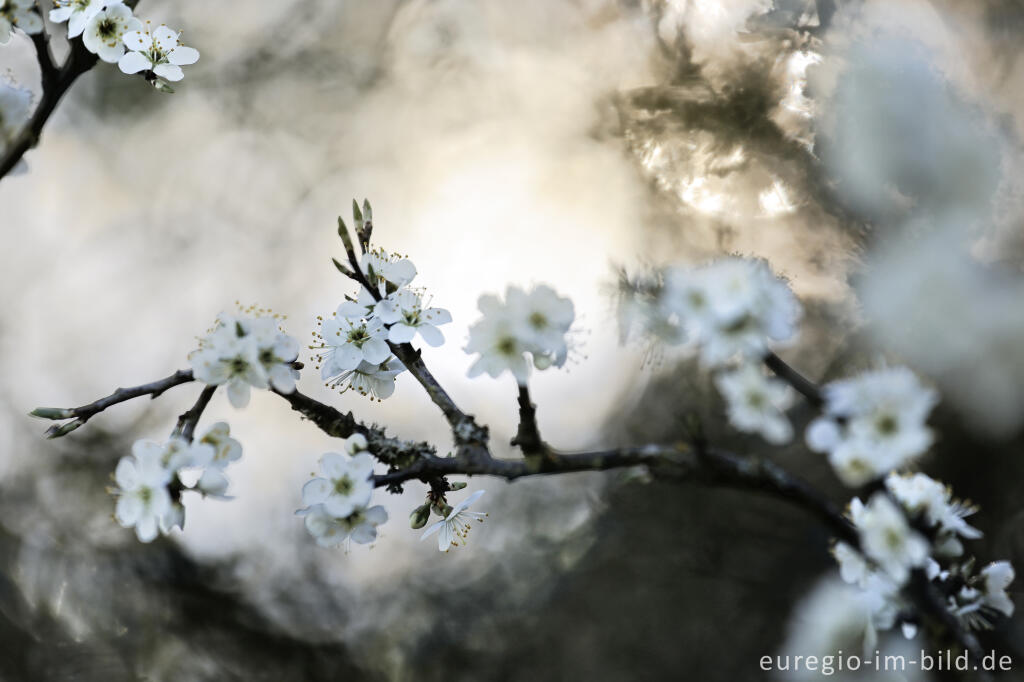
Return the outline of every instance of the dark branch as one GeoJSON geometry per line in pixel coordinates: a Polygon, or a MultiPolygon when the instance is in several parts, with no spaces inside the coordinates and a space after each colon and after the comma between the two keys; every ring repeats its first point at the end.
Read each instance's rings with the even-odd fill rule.
{"type": "Polygon", "coordinates": [[[519,424],[516,435],[511,441],[511,445],[519,447],[527,455],[542,455],[548,452],[548,448],[541,438],[536,420],[536,406],[532,403],[528,387],[524,384],[519,384],[518,389],[519,424]]]}
{"type": "Polygon", "coordinates": [[[780,358],[774,352],[769,352],[763,359],[764,364],[779,378],[787,383],[800,394],[814,407],[820,409],[825,402],[818,386],[806,378],[780,358]]]}
{"type": "Polygon", "coordinates": [[[37,408],[30,413],[31,416],[53,420],[64,420],[69,419],[72,421],[50,427],[45,435],[50,438],[63,436],[82,425],[96,414],[116,404],[146,395],[156,398],[168,389],[194,380],[192,370],[180,370],[160,380],[129,388],[119,388],[109,395],[88,404],[74,408],[37,408]]]}
{"type": "Polygon", "coordinates": [[[175,429],[172,435],[179,435],[187,441],[192,442],[194,431],[200,418],[213,396],[217,388],[215,385],[207,385],[203,389],[192,408],[191,408],[180,416],[175,429]]]}

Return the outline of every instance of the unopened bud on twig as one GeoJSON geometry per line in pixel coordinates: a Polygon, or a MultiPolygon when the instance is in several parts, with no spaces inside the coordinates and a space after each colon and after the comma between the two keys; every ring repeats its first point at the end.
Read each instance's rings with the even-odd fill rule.
{"type": "Polygon", "coordinates": [[[410,515],[410,527],[415,530],[419,529],[425,526],[430,516],[430,504],[424,504],[414,509],[410,515]]]}
{"type": "Polygon", "coordinates": [[[61,408],[38,407],[31,411],[28,415],[39,418],[54,420],[68,419],[74,416],[73,411],[69,409],[61,408]]]}
{"type": "Polygon", "coordinates": [[[464,482],[454,482],[449,484],[450,491],[458,491],[463,489],[467,487],[468,483],[464,482]]]}
{"type": "Polygon", "coordinates": [[[85,422],[79,419],[75,419],[65,423],[51,426],[44,434],[45,437],[51,439],[62,437],[70,433],[84,424],[85,422]]]}

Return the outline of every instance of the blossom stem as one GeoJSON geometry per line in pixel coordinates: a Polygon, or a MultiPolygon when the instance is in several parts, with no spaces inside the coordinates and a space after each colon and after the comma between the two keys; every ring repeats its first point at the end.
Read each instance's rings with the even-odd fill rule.
{"type": "Polygon", "coordinates": [[[805,377],[773,352],[769,352],[763,359],[764,364],[779,378],[787,383],[800,394],[815,408],[821,408],[824,403],[820,388],[816,384],[805,377]]]}
{"type": "Polygon", "coordinates": [[[192,442],[194,431],[200,418],[213,396],[217,387],[213,385],[208,385],[203,388],[194,405],[187,411],[180,415],[176,426],[172,435],[179,435],[187,441],[192,442]]]}
{"type": "Polygon", "coordinates": [[[519,426],[516,435],[511,441],[511,445],[517,446],[527,455],[543,455],[549,452],[548,448],[541,438],[536,420],[536,406],[531,400],[528,386],[522,382],[518,387],[519,426]]]}

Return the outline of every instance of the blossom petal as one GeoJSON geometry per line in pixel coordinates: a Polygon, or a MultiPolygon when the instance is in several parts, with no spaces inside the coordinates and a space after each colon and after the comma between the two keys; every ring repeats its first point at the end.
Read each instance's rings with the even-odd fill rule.
{"type": "Polygon", "coordinates": [[[168,60],[171,64],[181,66],[194,64],[199,60],[200,54],[195,48],[183,46],[178,46],[172,50],[167,56],[168,60]]]}
{"type": "Polygon", "coordinates": [[[123,73],[128,74],[134,74],[151,68],[152,64],[148,58],[138,52],[127,52],[122,56],[118,62],[118,66],[123,73]]]}
{"type": "Polygon", "coordinates": [[[303,504],[308,505],[312,505],[321,503],[327,498],[331,491],[331,486],[330,482],[323,478],[318,477],[312,479],[305,484],[302,489],[302,496],[303,504]]]}
{"type": "Polygon", "coordinates": [[[229,400],[232,406],[239,409],[247,406],[250,400],[250,388],[248,384],[242,381],[236,379],[231,381],[228,385],[227,391],[229,400]]]}
{"type": "Polygon", "coordinates": [[[367,544],[373,542],[377,537],[377,531],[375,526],[369,523],[363,523],[353,528],[351,535],[352,541],[361,544],[367,544]]]}
{"type": "Polygon", "coordinates": [[[426,343],[433,347],[438,347],[444,344],[444,334],[433,325],[426,324],[420,326],[418,329],[421,336],[426,343]]]}
{"type": "Polygon", "coordinates": [[[403,323],[395,323],[390,329],[388,335],[389,342],[400,344],[410,342],[414,337],[416,333],[416,328],[403,323]]]}
{"type": "Polygon", "coordinates": [[[379,364],[385,361],[390,355],[390,350],[386,342],[378,338],[371,338],[364,343],[362,349],[362,357],[368,362],[372,364],[379,364]]]}
{"type": "Polygon", "coordinates": [[[156,75],[173,82],[180,81],[184,76],[182,69],[177,65],[166,63],[168,64],[159,64],[154,67],[153,70],[156,75]]]}
{"type": "Polygon", "coordinates": [[[132,490],[137,487],[139,480],[138,474],[135,462],[132,458],[126,457],[122,457],[115,469],[115,480],[118,486],[122,490],[132,490]]]}
{"type": "Polygon", "coordinates": [[[135,527],[137,536],[140,541],[144,543],[149,543],[157,537],[158,533],[158,522],[156,516],[150,514],[144,516],[139,519],[135,527]]]}
{"type": "Polygon", "coordinates": [[[149,50],[152,45],[152,40],[150,36],[144,32],[140,31],[128,31],[123,34],[122,39],[127,49],[140,52],[149,50]]]}
{"type": "Polygon", "coordinates": [[[178,39],[178,34],[165,25],[160,25],[153,33],[153,40],[156,44],[163,52],[168,52],[176,47],[178,39]]]}
{"type": "Polygon", "coordinates": [[[140,498],[135,495],[121,495],[117,501],[115,511],[115,518],[122,527],[131,527],[135,525],[141,516],[144,510],[144,506],[140,498]]]}

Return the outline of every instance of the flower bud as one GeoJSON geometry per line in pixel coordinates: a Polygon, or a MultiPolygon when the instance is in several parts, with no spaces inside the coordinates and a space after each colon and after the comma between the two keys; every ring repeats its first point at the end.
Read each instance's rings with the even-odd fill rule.
{"type": "Polygon", "coordinates": [[[410,515],[410,527],[415,530],[424,527],[429,519],[430,513],[430,504],[424,504],[414,509],[410,515]]]}
{"type": "Polygon", "coordinates": [[[534,366],[539,370],[544,370],[548,368],[552,365],[552,360],[549,355],[539,354],[534,353],[533,358],[534,366]]]}
{"type": "Polygon", "coordinates": [[[467,487],[468,483],[464,482],[454,482],[449,484],[450,490],[453,491],[458,491],[463,489],[467,487]]]}
{"type": "Polygon", "coordinates": [[[28,415],[39,418],[54,420],[58,420],[71,418],[73,414],[71,410],[62,408],[54,408],[40,407],[31,411],[28,415]]]}

